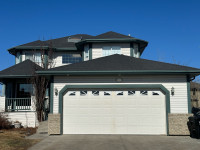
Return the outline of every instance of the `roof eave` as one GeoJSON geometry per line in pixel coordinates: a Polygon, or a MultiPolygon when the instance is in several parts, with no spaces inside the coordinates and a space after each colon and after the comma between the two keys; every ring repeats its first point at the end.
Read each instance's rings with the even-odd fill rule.
{"type": "Polygon", "coordinates": [[[168,74],[179,75],[185,75],[196,76],[200,75],[200,71],[191,70],[189,71],[177,71],[161,70],[163,71],[155,70],[149,71],[145,70],[133,71],[126,70],[128,71],[37,71],[36,73],[40,74],[41,75],[112,75],[116,74],[137,75],[149,75],[153,74],[162,75],[168,74]]]}
{"type": "Polygon", "coordinates": [[[0,75],[0,79],[2,79],[9,78],[7,79],[12,78],[29,78],[34,76],[31,75],[0,75]]]}
{"type": "Polygon", "coordinates": [[[60,48],[45,46],[18,46],[16,47],[15,47],[8,49],[9,53],[15,55],[15,51],[18,50],[39,50],[43,49],[44,50],[52,48],[53,50],[58,51],[75,51],[78,49],[75,47],[64,47],[60,48]]]}
{"type": "Polygon", "coordinates": [[[146,41],[134,38],[127,39],[129,38],[126,39],[122,38],[124,39],[120,38],[114,38],[110,39],[86,39],[76,43],[77,45],[86,43],[97,42],[97,43],[100,42],[100,43],[103,42],[143,42],[148,44],[148,42],[146,41]]]}

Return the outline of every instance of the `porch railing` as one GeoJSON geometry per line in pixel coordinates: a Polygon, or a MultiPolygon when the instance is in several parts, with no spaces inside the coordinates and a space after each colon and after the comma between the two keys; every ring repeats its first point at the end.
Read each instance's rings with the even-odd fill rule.
{"type": "Polygon", "coordinates": [[[6,98],[6,105],[5,103],[6,107],[6,111],[24,111],[31,110],[31,98],[6,98]]]}

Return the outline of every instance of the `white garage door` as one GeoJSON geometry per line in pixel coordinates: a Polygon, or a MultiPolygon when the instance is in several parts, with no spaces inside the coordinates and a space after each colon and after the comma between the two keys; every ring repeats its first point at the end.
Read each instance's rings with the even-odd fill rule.
{"type": "Polygon", "coordinates": [[[166,118],[165,97],[163,93],[159,91],[142,91],[130,90],[112,91],[91,89],[85,90],[80,91],[68,91],[65,95],[63,99],[63,134],[166,134],[166,118]]]}

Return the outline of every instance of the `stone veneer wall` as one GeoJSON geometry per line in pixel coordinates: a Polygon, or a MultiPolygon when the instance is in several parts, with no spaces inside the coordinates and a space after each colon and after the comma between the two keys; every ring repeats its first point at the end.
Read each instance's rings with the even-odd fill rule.
{"type": "Polygon", "coordinates": [[[168,114],[169,131],[169,135],[190,135],[189,130],[187,124],[188,120],[189,122],[188,117],[192,116],[192,114],[168,114]]]}
{"type": "Polygon", "coordinates": [[[48,134],[51,135],[59,135],[60,133],[60,114],[49,114],[48,117],[48,134]]]}
{"type": "MultiPolygon", "coordinates": [[[[187,124],[188,120],[188,117],[192,116],[192,114],[168,114],[169,131],[169,135],[188,135],[190,134],[189,131],[187,124]]],[[[59,135],[60,133],[60,114],[49,114],[48,119],[48,134],[51,135],[59,135]]]]}

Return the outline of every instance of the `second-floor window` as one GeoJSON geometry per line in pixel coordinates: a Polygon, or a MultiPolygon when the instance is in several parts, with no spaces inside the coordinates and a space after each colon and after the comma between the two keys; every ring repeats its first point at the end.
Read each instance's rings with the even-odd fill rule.
{"type": "Polygon", "coordinates": [[[102,56],[107,56],[115,54],[121,54],[121,47],[119,46],[106,46],[102,48],[102,56]]]}
{"type": "Polygon", "coordinates": [[[63,54],[62,57],[62,63],[64,64],[73,63],[77,63],[82,61],[81,55],[79,54],[63,54]]]}
{"type": "Polygon", "coordinates": [[[16,64],[20,63],[20,54],[21,53],[17,52],[16,57],[16,64]]]}
{"type": "Polygon", "coordinates": [[[41,53],[37,52],[35,53],[27,52],[26,51],[25,56],[26,61],[28,59],[32,61],[37,63],[41,63],[42,59],[41,58],[41,53]]]}

